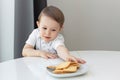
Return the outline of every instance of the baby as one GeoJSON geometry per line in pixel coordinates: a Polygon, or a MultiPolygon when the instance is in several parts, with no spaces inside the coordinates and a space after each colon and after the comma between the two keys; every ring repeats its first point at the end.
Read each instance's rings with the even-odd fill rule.
{"type": "Polygon", "coordinates": [[[67,48],[65,47],[64,40],[63,36],[60,33],[60,32],[63,28],[64,20],[64,16],[61,10],[54,6],[48,6],[43,9],[38,17],[38,21],[36,22],[38,27],[36,30],[35,28],[31,34],[30,34],[28,39],[27,40],[25,45],[24,46],[22,53],[23,56],[31,56],[42,57],[47,59],[49,58],[53,59],[59,57],[64,60],[67,61],[71,61],[81,63],[83,64],[87,62],[86,61],[82,59],[76,57],[70,54],[67,48]]]}

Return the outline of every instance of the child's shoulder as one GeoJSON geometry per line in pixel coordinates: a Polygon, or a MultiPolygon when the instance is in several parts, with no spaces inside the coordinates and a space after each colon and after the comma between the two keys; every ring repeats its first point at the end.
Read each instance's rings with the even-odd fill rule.
{"type": "Polygon", "coordinates": [[[64,42],[64,38],[62,34],[58,34],[58,35],[55,40],[55,41],[59,40],[63,40],[64,42]]]}
{"type": "Polygon", "coordinates": [[[57,37],[59,38],[63,38],[63,35],[59,33],[57,37]]]}
{"type": "Polygon", "coordinates": [[[37,28],[33,30],[31,34],[31,35],[36,36],[40,35],[39,34],[39,29],[37,28]]]}
{"type": "Polygon", "coordinates": [[[37,28],[32,30],[34,31],[32,32],[39,32],[39,29],[37,28]]]}
{"type": "Polygon", "coordinates": [[[32,33],[39,33],[39,29],[37,28],[33,30],[32,33]]]}

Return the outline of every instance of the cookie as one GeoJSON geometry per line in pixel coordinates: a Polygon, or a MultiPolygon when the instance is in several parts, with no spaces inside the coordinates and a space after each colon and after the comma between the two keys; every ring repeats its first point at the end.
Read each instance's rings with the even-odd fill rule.
{"type": "Polygon", "coordinates": [[[55,66],[48,66],[48,68],[53,69],[54,69],[53,72],[53,73],[58,74],[72,73],[77,71],[80,66],[80,64],[75,62],[63,62],[55,66]]]}
{"type": "Polygon", "coordinates": [[[77,66],[72,66],[74,65],[67,67],[69,68],[63,69],[63,72],[68,73],[76,72],[77,70],[77,66]]]}
{"type": "Polygon", "coordinates": [[[71,62],[64,62],[60,63],[60,64],[56,66],[56,69],[60,70],[66,68],[70,65],[71,62]]]}

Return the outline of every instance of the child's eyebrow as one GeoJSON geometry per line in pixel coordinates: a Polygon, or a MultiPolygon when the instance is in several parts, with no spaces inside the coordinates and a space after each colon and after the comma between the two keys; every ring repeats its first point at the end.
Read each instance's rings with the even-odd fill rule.
{"type": "Polygon", "coordinates": [[[42,25],[42,27],[48,27],[46,25],[42,25]]]}
{"type": "MultiPolygon", "coordinates": [[[[55,26],[51,28],[55,29],[59,28],[55,26]]],[[[44,25],[41,26],[43,27],[48,27],[48,26],[44,24],[44,25]]]]}
{"type": "Polygon", "coordinates": [[[56,29],[58,28],[56,27],[51,27],[56,29]]]}
{"type": "MultiPolygon", "coordinates": [[[[49,24],[48,26],[46,25],[42,25],[45,27],[49,27],[49,24]]],[[[53,27],[51,28],[57,28],[55,27],[51,26],[53,27]]]]}

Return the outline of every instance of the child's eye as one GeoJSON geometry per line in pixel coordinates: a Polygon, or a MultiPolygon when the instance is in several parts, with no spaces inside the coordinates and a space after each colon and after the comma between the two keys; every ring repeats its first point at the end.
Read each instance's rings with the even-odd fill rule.
{"type": "Polygon", "coordinates": [[[52,29],[52,31],[57,31],[54,29],[52,29]]]}
{"type": "Polygon", "coordinates": [[[44,27],[43,27],[44,30],[48,29],[44,27]]]}

